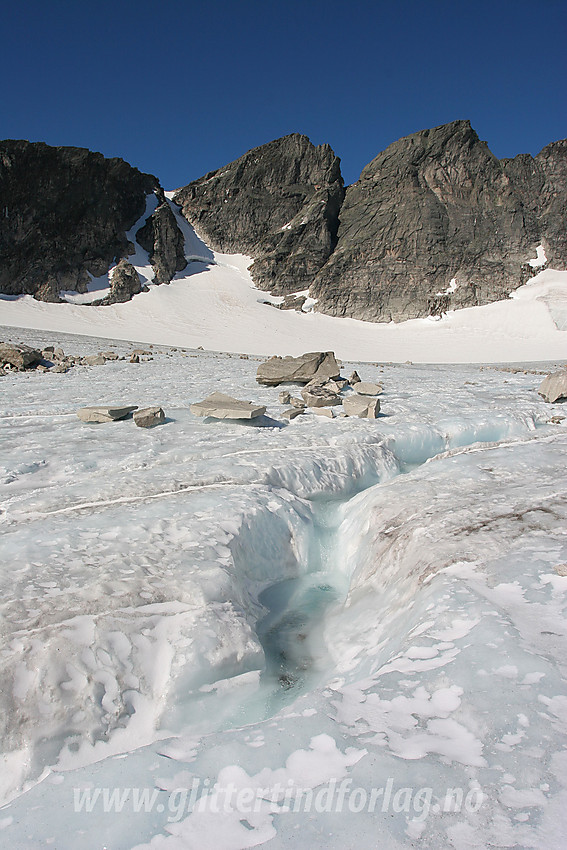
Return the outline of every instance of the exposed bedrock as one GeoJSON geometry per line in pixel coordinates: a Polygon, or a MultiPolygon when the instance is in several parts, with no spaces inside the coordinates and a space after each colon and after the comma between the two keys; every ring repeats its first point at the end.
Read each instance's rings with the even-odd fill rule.
{"type": "Polygon", "coordinates": [[[7,294],[31,294],[42,300],[58,301],[60,290],[86,291],[90,274],[100,276],[122,257],[127,257],[131,249],[125,234],[144,213],[147,195],[159,186],[155,177],[142,173],[119,158],[109,159],[85,149],[69,147],[52,147],[42,143],[8,140],[0,142],[0,292],[7,294]]]}
{"type": "MultiPolygon", "coordinates": [[[[140,243],[149,252],[157,283],[169,282],[177,270],[184,268],[183,237],[156,177],[139,171],[120,158],[107,159],[101,154],[75,147],[56,147],[20,140],[0,141],[0,292],[9,295],[30,294],[40,300],[58,302],[62,289],[86,293],[91,274],[96,277],[103,275],[122,259],[127,259],[135,249],[126,234],[145,213],[148,195],[156,193],[159,205],[142,229],[140,243]]],[[[112,293],[104,303],[113,303],[112,293]]]]}
{"type": "Polygon", "coordinates": [[[466,121],[458,121],[430,130],[420,131],[391,145],[364,169],[358,182],[348,188],[341,212],[336,250],[314,280],[310,294],[319,298],[317,309],[335,316],[352,316],[373,321],[395,321],[439,313],[449,309],[482,304],[503,298],[534,274],[528,261],[536,256],[536,248],[542,243],[548,261],[556,268],[565,268],[566,253],[567,141],[551,144],[535,157],[522,155],[512,160],[498,160],[466,121]]]}
{"type": "Polygon", "coordinates": [[[164,197],[162,201],[136,234],[136,241],[149,253],[150,262],[154,269],[155,275],[154,282],[158,284],[169,283],[174,276],[176,272],[183,270],[187,264],[185,257],[183,234],[179,228],[174,213],[164,197]]]}
{"type": "Polygon", "coordinates": [[[189,184],[177,192],[174,199],[182,208],[183,214],[207,243],[215,250],[223,252],[240,252],[254,257],[251,273],[256,285],[277,294],[296,292],[308,287],[335,247],[338,227],[338,214],[344,195],[339,159],[328,145],[314,146],[305,135],[292,134],[251,150],[239,159],[189,184]]]}

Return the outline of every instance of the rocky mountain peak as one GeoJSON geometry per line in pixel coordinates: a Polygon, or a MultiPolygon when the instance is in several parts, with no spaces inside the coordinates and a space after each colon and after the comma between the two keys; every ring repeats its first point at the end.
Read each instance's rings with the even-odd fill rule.
{"type": "Polygon", "coordinates": [[[548,156],[554,167],[540,165],[530,156],[513,165],[498,160],[478,137],[468,121],[459,121],[419,132],[393,143],[364,169],[358,182],[348,187],[340,215],[337,247],[314,281],[310,293],[319,299],[318,309],[336,316],[352,316],[373,321],[399,320],[439,313],[443,310],[485,303],[503,298],[527,280],[533,271],[527,262],[536,255],[537,245],[549,246],[550,254],[558,247],[557,214],[567,183],[555,149],[548,156]],[[554,186],[550,175],[554,168],[558,175],[554,186]]]}
{"type": "Polygon", "coordinates": [[[235,161],[178,190],[173,200],[181,206],[184,215],[213,249],[225,252],[241,252],[255,257],[251,272],[257,286],[281,294],[298,291],[308,286],[330,255],[335,245],[338,226],[338,214],[344,195],[339,159],[328,145],[314,146],[305,135],[292,134],[253,149],[235,161]]]}
{"type": "MultiPolygon", "coordinates": [[[[156,177],[141,172],[120,158],[105,158],[102,154],[75,147],[53,147],[40,142],[21,140],[0,140],[0,292],[7,294],[30,294],[42,300],[59,301],[61,289],[85,292],[91,275],[97,277],[104,274],[121,259],[129,256],[134,249],[125,234],[144,214],[148,195],[154,193],[163,200],[163,192],[156,177]]],[[[161,254],[152,243],[151,248],[156,257],[161,254]]],[[[164,227],[155,227],[158,238],[164,227]]],[[[178,256],[172,266],[180,265],[178,256]]]]}

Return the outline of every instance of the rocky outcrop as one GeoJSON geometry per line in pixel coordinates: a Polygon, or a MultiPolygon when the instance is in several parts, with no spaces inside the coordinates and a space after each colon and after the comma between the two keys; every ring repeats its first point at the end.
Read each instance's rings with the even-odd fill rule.
{"type": "Polygon", "coordinates": [[[168,284],[177,272],[183,270],[187,264],[184,251],[184,238],[171,208],[165,198],[147,220],[144,226],[136,232],[136,241],[150,254],[150,262],[154,269],[155,274],[154,283],[159,284],[168,284]]]}
{"type": "MultiPolygon", "coordinates": [[[[547,262],[552,268],[567,268],[567,139],[549,144],[536,157],[526,154],[499,161],[466,121],[457,121],[398,140],[375,158],[345,194],[339,160],[328,145],[314,146],[305,135],[293,134],[251,150],[236,161],[178,190],[174,198],[185,216],[212,248],[224,252],[242,252],[254,258],[250,273],[258,287],[284,297],[278,309],[297,309],[312,307],[324,313],[376,321],[401,321],[505,298],[547,262]]],[[[167,283],[186,266],[183,237],[174,212],[156,179],[120,161],[77,148],[53,148],[41,143],[0,141],[0,292],[10,295],[29,293],[42,300],[58,301],[60,290],[86,291],[91,275],[100,276],[117,264],[110,293],[100,304],[127,300],[144,289],[128,259],[135,250],[126,233],[144,216],[148,194],[155,193],[158,205],[133,237],[149,254],[157,283],[167,283]]]]}
{"type": "Polygon", "coordinates": [[[173,200],[181,206],[183,214],[212,249],[224,252],[242,252],[255,258],[250,272],[257,286],[279,295],[298,291],[308,287],[335,247],[338,227],[338,214],[344,195],[339,159],[328,145],[314,146],[305,135],[293,134],[251,150],[239,159],[178,190],[173,200]]]}
{"type": "Polygon", "coordinates": [[[110,292],[105,298],[94,301],[92,306],[104,306],[116,303],[124,303],[132,299],[133,296],[148,288],[143,287],[138,272],[127,260],[121,259],[110,275],[110,292]]]}
{"type": "Polygon", "coordinates": [[[167,283],[186,265],[183,234],[156,178],[140,172],[121,159],[109,159],[85,149],[69,147],[52,147],[42,143],[9,140],[0,142],[0,291],[9,295],[30,294],[39,300],[59,302],[62,289],[86,293],[91,274],[97,278],[119,263],[112,277],[111,294],[96,303],[104,305],[128,300],[143,289],[136,275],[125,261],[134,251],[134,245],[128,240],[127,233],[145,212],[148,195],[155,193],[159,205],[136,234],[137,241],[149,252],[157,283],[167,283]]]}
{"type": "Polygon", "coordinates": [[[125,234],[144,213],[147,195],[159,186],[155,177],[142,173],[119,158],[109,159],[85,149],[69,147],[52,147],[42,143],[8,140],[0,142],[0,195],[2,206],[0,210],[0,292],[7,294],[30,294],[43,300],[59,301],[60,290],[86,291],[89,275],[100,276],[113,264],[132,251],[125,234]]]}
{"type": "Polygon", "coordinates": [[[336,316],[350,316],[373,321],[400,320],[439,313],[447,309],[482,304],[506,297],[534,272],[527,262],[536,256],[536,247],[542,243],[547,256],[558,267],[565,268],[565,193],[567,186],[565,141],[551,145],[535,158],[525,156],[500,162],[479,139],[468,121],[458,121],[437,128],[418,132],[391,145],[364,169],[358,182],[348,188],[341,212],[337,248],[314,281],[309,293],[318,299],[317,310],[336,316]]]}

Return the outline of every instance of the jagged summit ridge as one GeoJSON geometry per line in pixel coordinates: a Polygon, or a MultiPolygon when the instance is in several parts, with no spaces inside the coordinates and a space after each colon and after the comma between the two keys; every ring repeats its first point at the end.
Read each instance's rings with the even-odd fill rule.
{"type": "MultiPolygon", "coordinates": [[[[243,253],[254,258],[250,269],[255,285],[278,296],[308,290],[320,312],[375,321],[399,321],[502,299],[526,281],[542,263],[564,270],[567,258],[567,139],[549,144],[535,157],[525,153],[512,159],[497,159],[467,121],[461,120],[413,134],[393,143],[364,168],[359,179],[345,191],[338,158],[329,145],[314,146],[305,135],[292,134],[254,148],[235,161],[179,189],[173,197],[185,217],[212,249],[227,253],[243,253]]],[[[134,250],[133,239],[144,249],[153,272],[146,282],[167,283],[186,266],[186,249],[177,214],[154,176],[143,174],[120,159],[107,159],[88,150],[9,140],[0,145],[0,291],[10,295],[29,293],[39,299],[58,301],[60,290],[85,291],[91,280],[121,263],[121,274],[111,276],[110,292],[101,304],[130,298],[147,287],[124,267],[134,250]]]]}
{"type": "Polygon", "coordinates": [[[566,256],[560,245],[557,207],[561,207],[567,185],[563,142],[549,146],[541,159],[523,156],[519,167],[515,160],[499,161],[479,138],[468,121],[457,121],[436,128],[422,131],[395,142],[364,168],[358,181],[347,189],[341,212],[337,248],[313,283],[311,294],[319,298],[318,309],[336,316],[352,316],[373,321],[396,321],[436,313],[449,308],[472,306],[503,298],[527,280],[532,272],[528,262],[542,243],[547,257],[564,267],[566,256]]]}
{"type": "Polygon", "coordinates": [[[291,134],[251,150],[237,160],[178,190],[174,197],[186,218],[213,249],[224,252],[240,252],[254,257],[251,273],[256,285],[279,295],[297,291],[308,286],[331,254],[336,244],[339,211],[344,195],[339,159],[328,145],[314,146],[305,135],[291,134]]]}

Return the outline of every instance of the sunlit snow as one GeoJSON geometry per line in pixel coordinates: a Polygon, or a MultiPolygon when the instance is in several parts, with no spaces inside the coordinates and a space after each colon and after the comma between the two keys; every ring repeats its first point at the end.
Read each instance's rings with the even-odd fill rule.
{"type": "Polygon", "coordinates": [[[560,367],[566,347],[566,273],[545,270],[506,302],[452,313],[444,319],[383,326],[274,309],[250,283],[247,258],[213,254],[184,223],[188,266],[170,286],[156,286],[127,304],[105,308],[44,304],[27,297],[0,300],[3,340],[60,345],[70,354],[94,354],[110,348],[127,358],[96,367],[77,366],[65,374],[28,372],[0,377],[0,562],[2,770],[0,774],[0,842],[15,850],[54,846],[61,850],[240,850],[244,848],[456,848],[512,847],[563,850],[567,828],[566,680],[567,502],[567,411],[564,404],[546,404],[536,391],[545,373],[560,367]],[[286,423],[276,388],[261,387],[254,380],[261,353],[289,353],[330,348],[346,359],[341,372],[383,384],[380,418],[373,420],[304,415],[286,423]],[[151,430],[137,428],[132,420],[90,426],[77,419],[77,407],[100,404],[162,405],[167,422],[151,430]],[[189,406],[215,390],[266,405],[266,415],[254,424],[195,418],[189,406]],[[504,360],[500,365],[425,365],[405,360],[504,360]],[[127,357],[140,342],[153,342],[152,358],[133,365],[127,357]]]}

